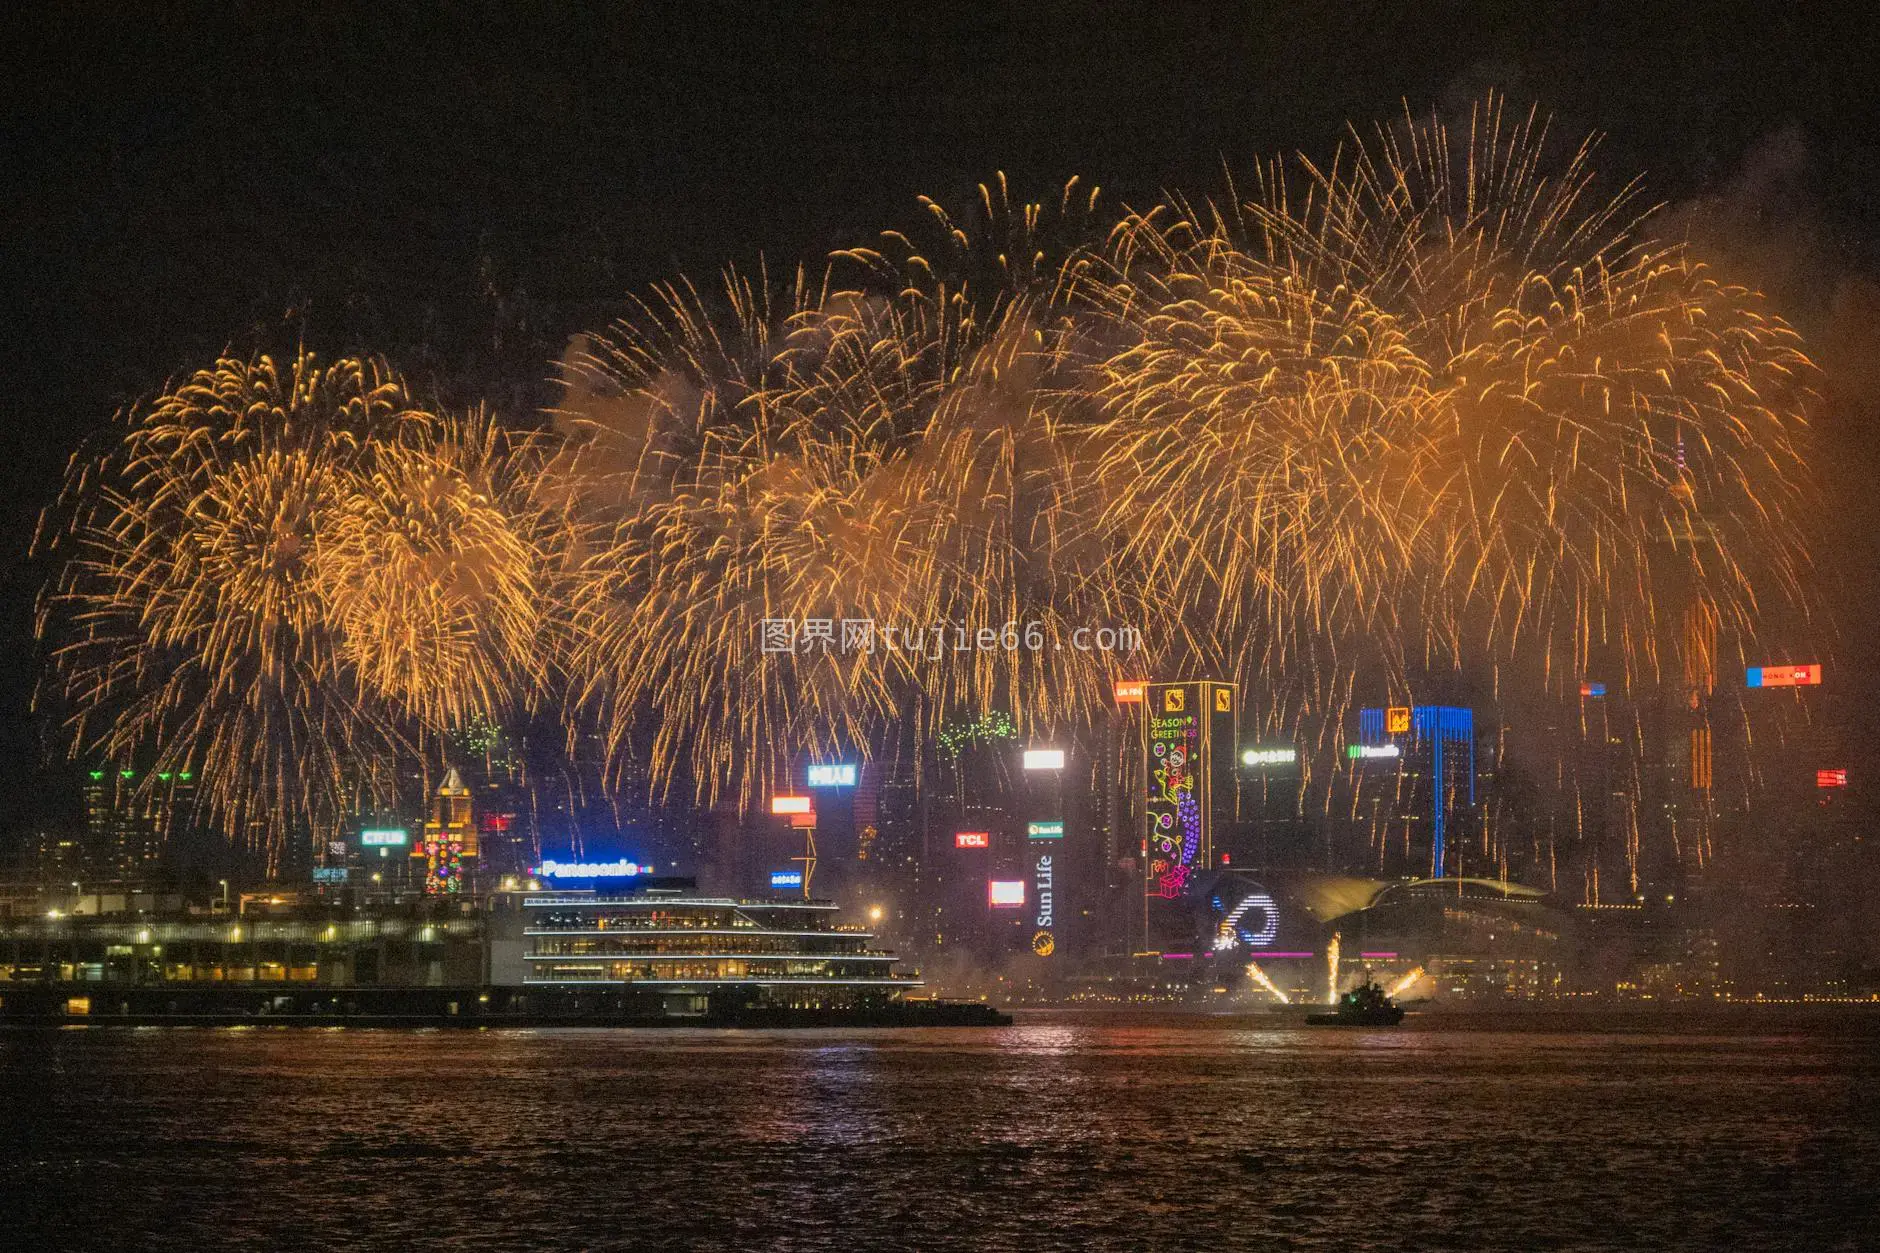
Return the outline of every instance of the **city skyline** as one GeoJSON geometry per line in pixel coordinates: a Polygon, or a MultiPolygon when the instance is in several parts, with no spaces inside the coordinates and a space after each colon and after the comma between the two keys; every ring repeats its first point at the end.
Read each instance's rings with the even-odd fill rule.
{"type": "Polygon", "coordinates": [[[1102,1249],[1867,1249],[1880,1196],[1880,613],[1880,161],[1873,138],[1880,17],[1859,7],[1026,1],[207,4],[23,5],[0,42],[0,277],[13,318],[0,342],[0,764],[0,1246],[27,1249],[1102,1249]]]}

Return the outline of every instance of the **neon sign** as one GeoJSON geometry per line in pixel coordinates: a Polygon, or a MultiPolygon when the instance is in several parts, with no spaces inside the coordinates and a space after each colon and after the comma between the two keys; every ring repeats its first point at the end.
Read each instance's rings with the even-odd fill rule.
{"type": "Polygon", "coordinates": [[[989,848],[989,832],[963,831],[956,833],[955,844],[957,849],[978,848],[989,848]]]}
{"type": "Polygon", "coordinates": [[[427,894],[457,894],[462,892],[464,873],[464,843],[461,831],[437,828],[436,824],[428,824],[420,848],[426,860],[425,889],[427,894]]]}
{"type": "Polygon", "coordinates": [[[1746,668],[1746,687],[1779,687],[1820,685],[1822,681],[1822,667],[1818,664],[1750,667],[1746,668]]]}
{"type": "Polygon", "coordinates": [[[1848,780],[1848,771],[1842,767],[1835,769],[1825,769],[1817,771],[1817,788],[1831,788],[1846,787],[1848,780]]]}
{"type": "Polygon", "coordinates": [[[1195,865],[1201,834],[1201,816],[1195,771],[1201,764],[1202,718],[1188,710],[1187,692],[1177,686],[1163,691],[1164,716],[1153,716],[1148,720],[1149,768],[1149,794],[1145,808],[1148,818],[1152,870],[1156,875],[1154,894],[1165,899],[1179,898],[1195,865]]]}
{"type": "Polygon", "coordinates": [[[1411,730],[1412,716],[1412,707],[1387,707],[1386,712],[1386,732],[1390,734],[1398,734],[1407,733],[1411,730]]]}
{"type": "Polygon", "coordinates": [[[857,781],[858,766],[853,763],[810,764],[807,773],[807,787],[854,787],[857,781]]]}
{"type": "Polygon", "coordinates": [[[1598,698],[1606,697],[1606,685],[1601,682],[1582,682],[1580,689],[1581,697],[1598,698]]]}
{"type": "Polygon", "coordinates": [[[1065,752],[1060,749],[1026,749],[1023,754],[1023,768],[1027,770],[1051,770],[1062,769],[1065,764],[1065,752]]]}
{"type": "Polygon", "coordinates": [[[1046,820],[1028,823],[1028,838],[1034,840],[1058,840],[1064,838],[1064,824],[1062,820],[1046,820]]]}
{"type": "Polygon", "coordinates": [[[1215,951],[1226,951],[1239,942],[1250,948],[1265,948],[1273,943],[1278,934],[1278,908],[1273,896],[1263,892],[1254,892],[1245,896],[1225,916],[1219,925],[1214,943],[1215,951]],[[1256,927],[1249,919],[1250,914],[1259,919],[1256,927]]]}
{"type": "Polygon", "coordinates": [[[360,842],[362,846],[372,847],[395,846],[405,846],[408,842],[408,832],[403,829],[365,829],[360,832],[360,842]]]}
{"type": "Polygon", "coordinates": [[[1396,758],[1401,756],[1401,747],[1392,743],[1385,745],[1350,745],[1347,750],[1348,760],[1368,759],[1396,758]]]}
{"type": "Polygon", "coordinates": [[[770,810],[773,815],[799,814],[812,812],[811,797],[795,795],[779,795],[771,797],[770,810]]]}
{"type": "Polygon", "coordinates": [[[1114,688],[1114,698],[1117,704],[1134,703],[1141,703],[1145,700],[1147,684],[1146,680],[1118,680],[1114,688]]]}
{"type": "Polygon", "coordinates": [[[1241,751],[1240,758],[1241,763],[1246,766],[1285,765],[1295,764],[1297,760],[1297,750],[1286,746],[1285,748],[1248,748],[1241,751]]]}
{"type": "Polygon", "coordinates": [[[1034,924],[1039,930],[1048,931],[1054,927],[1053,856],[1049,853],[1040,853],[1036,859],[1034,869],[1034,880],[1036,887],[1036,911],[1034,924]]]}
{"type": "Polygon", "coordinates": [[[561,862],[553,860],[544,860],[535,872],[543,877],[556,878],[626,878],[652,872],[655,867],[624,860],[606,862],[561,862]]]}
{"type": "Polygon", "coordinates": [[[803,874],[801,870],[772,871],[769,876],[769,882],[772,889],[791,888],[800,889],[803,885],[803,874]]]}

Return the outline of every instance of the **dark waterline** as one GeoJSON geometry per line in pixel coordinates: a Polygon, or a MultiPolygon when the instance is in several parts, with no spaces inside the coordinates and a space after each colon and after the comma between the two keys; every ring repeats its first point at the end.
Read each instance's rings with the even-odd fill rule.
{"type": "Polygon", "coordinates": [[[1858,1249],[1871,1247],[1880,1187],[1880,1013],[1846,1015],[1428,1017],[1376,1033],[1268,1025],[1257,1019],[1037,1014],[1009,1028],[937,1030],[459,1032],[272,1028],[0,1031],[0,1147],[6,1247],[18,1249],[423,1248],[1069,1249],[1078,1248],[1858,1249]]]}

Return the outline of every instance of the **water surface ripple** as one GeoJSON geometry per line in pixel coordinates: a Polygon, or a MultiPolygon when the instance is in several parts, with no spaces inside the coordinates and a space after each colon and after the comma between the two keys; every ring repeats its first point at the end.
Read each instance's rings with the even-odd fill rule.
{"type": "Polygon", "coordinates": [[[1311,1029],[1246,1018],[1025,1015],[1010,1029],[776,1031],[0,1030],[0,1247],[19,1249],[1014,1249],[1856,1249],[1880,1247],[1879,1014],[1846,1018],[1491,1016],[1416,1017],[1396,1032],[1311,1029]]]}

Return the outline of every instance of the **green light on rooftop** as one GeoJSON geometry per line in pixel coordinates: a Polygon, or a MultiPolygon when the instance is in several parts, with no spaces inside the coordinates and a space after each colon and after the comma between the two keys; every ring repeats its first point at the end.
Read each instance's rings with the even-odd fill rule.
{"type": "Polygon", "coordinates": [[[126,769],[120,771],[120,777],[127,779],[133,778],[135,772],[132,770],[126,769]]]}
{"type": "Polygon", "coordinates": [[[160,780],[167,781],[172,778],[172,773],[167,771],[161,771],[157,773],[160,780]]]}
{"type": "Polygon", "coordinates": [[[95,780],[101,780],[104,776],[104,772],[101,770],[94,770],[89,772],[90,779],[95,780]]]}

